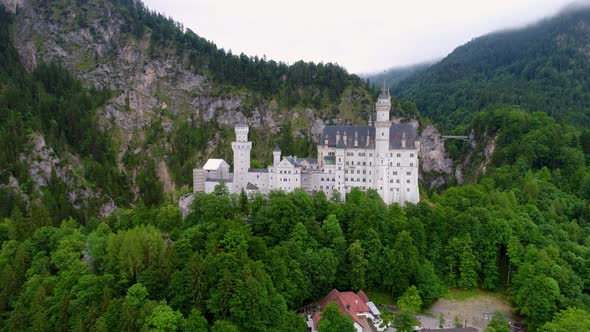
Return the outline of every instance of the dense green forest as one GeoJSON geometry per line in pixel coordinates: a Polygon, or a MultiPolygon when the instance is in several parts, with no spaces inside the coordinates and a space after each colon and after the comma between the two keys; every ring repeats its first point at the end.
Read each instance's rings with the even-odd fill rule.
{"type": "Polygon", "coordinates": [[[16,208],[0,225],[0,325],[6,330],[136,330],[140,329],[206,331],[305,331],[304,320],[294,312],[302,305],[319,299],[333,288],[387,292],[395,299],[415,287],[424,308],[446,292],[447,287],[467,289],[480,288],[505,292],[533,331],[560,331],[553,327],[588,320],[590,304],[590,174],[588,167],[590,152],[580,139],[589,133],[558,123],[545,113],[529,113],[512,107],[479,114],[471,125],[479,131],[497,135],[497,147],[492,170],[476,184],[452,188],[414,206],[385,205],[376,191],[352,191],[342,203],[340,197],[326,198],[321,192],[313,197],[301,191],[290,193],[275,192],[266,196],[229,195],[221,186],[215,193],[196,195],[191,212],[185,220],[174,205],[120,209],[106,219],[91,219],[85,226],[72,217],[55,224],[47,211],[23,213],[16,208]]]}
{"type": "Polygon", "coordinates": [[[590,128],[590,62],[588,61],[587,50],[590,43],[590,7],[576,7],[554,17],[521,29],[498,32],[479,37],[456,49],[441,61],[401,82],[395,92],[399,97],[415,101],[422,114],[451,129],[469,123],[475,113],[483,109],[504,106],[518,105],[532,111],[542,111],[552,115],[559,119],[590,128]]]}
{"type": "MultiPolygon", "coordinates": [[[[565,103],[550,113],[543,101],[516,106],[496,107],[490,102],[485,113],[470,109],[469,120],[457,121],[455,109],[435,113],[428,103],[418,102],[419,110],[446,123],[460,123],[475,133],[478,150],[493,136],[497,145],[487,173],[471,184],[450,188],[442,194],[423,192],[422,203],[405,207],[385,205],[376,191],[353,191],[345,197],[274,192],[267,196],[229,195],[223,187],[195,197],[191,213],[183,219],[175,203],[165,197],[152,160],[126,159],[139,168],[137,203],[131,200],[129,176],[118,169],[110,134],[99,129],[95,113],[112,92],[84,88],[61,64],[41,64],[31,73],[21,68],[12,41],[13,17],[0,8],[0,185],[0,331],[128,330],[187,331],[306,331],[303,317],[295,313],[301,306],[319,300],[332,289],[380,292],[398,300],[402,312],[426,309],[449,288],[492,290],[505,293],[532,331],[588,331],[590,325],[590,130],[569,122],[586,97],[573,98],[578,104],[565,103]],[[104,219],[93,217],[92,206],[76,208],[67,201],[65,183],[55,173],[47,186],[36,192],[28,171],[29,138],[40,132],[58,155],[78,155],[85,171],[85,186],[98,187],[116,200],[119,209],[104,219]],[[13,176],[29,200],[5,186],[13,176]]],[[[289,66],[267,60],[231,55],[159,14],[151,13],[137,1],[117,1],[118,8],[128,11],[127,30],[139,39],[150,34],[154,52],[191,52],[194,69],[226,85],[281,96],[283,89],[298,91],[296,99],[286,98],[286,103],[315,105],[334,100],[348,84],[366,84],[336,66],[299,63],[289,66]]],[[[180,165],[184,162],[186,138],[203,145],[213,128],[198,134],[180,125],[173,134],[180,165]]],[[[331,307],[319,331],[346,330],[351,324],[331,307]]],[[[554,90],[578,82],[585,92],[583,74],[568,71],[574,81],[554,84],[554,90]]],[[[155,124],[146,131],[147,142],[162,134],[162,125],[155,124]]],[[[285,145],[293,145],[287,124],[276,139],[285,145]]],[[[494,84],[487,93],[495,98],[505,92],[494,84]]],[[[534,101],[539,90],[533,85],[527,98],[534,101]]],[[[448,81],[449,91],[462,90],[448,81]]],[[[393,319],[395,324],[402,324],[403,315],[393,319]]],[[[552,99],[558,107],[561,99],[552,99]]]]}

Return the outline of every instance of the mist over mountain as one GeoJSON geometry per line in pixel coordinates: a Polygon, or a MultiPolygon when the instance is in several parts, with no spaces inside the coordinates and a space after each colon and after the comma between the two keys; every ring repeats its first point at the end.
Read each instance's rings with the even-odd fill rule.
{"type": "MultiPolygon", "coordinates": [[[[590,7],[584,3],[575,3],[554,16],[519,29],[500,31],[476,38],[456,49],[442,60],[423,70],[417,71],[403,79],[394,92],[398,96],[415,102],[422,114],[451,127],[469,122],[475,112],[491,107],[506,105],[518,105],[530,111],[542,111],[569,122],[584,126],[590,126],[590,78],[587,74],[590,70],[590,7]]],[[[373,81],[377,76],[373,76],[368,77],[373,81]]]]}

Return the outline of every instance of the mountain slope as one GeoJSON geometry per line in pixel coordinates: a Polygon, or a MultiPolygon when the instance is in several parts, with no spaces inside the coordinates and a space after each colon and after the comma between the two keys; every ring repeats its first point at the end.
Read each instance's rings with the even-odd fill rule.
{"type": "Polygon", "coordinates": [[[444,123],[450,127],[467,123],[474,112],[484,109],[489,106],[512,105],[519,105],[531,111],[543,111],[555,116],[587,127],[590,126],[590,65],[590,7],[576,7],[563,12],[558,15],[522,29],[498,32],[477,38],[455,50],[440,62],[402,82],[395,93],[401,97],[415,101],[420,111],[427,116],[444,123]]]}
{"type": "Polygon", "coordinates": [[[298,62],[293,65],[226,52],[177,23],[145,8],[141,2],[133,0],[52,1],[28,0],[0,0],[13,14],[3,14],[2,26],[3,36],[0,84],[2,119],[13,119],[2,123],[3,145],[12,146],[0,168],[0,185],[21,189],[27,200],[40,196],[58,164],[71,170],[69,178],[56,174],[67,188],[63,204],[79,207],[95,203],[97,210],[112,211],[114,198],[118,206],[141,200],[147,203],[162,202],[161,188],[173,199],[188,190],[192,169],[214,154],[231,162],[229,144],[233,137],[233,125],[242,122],[249,123],[254,143],[252,162],[263,165],[271,160],[269,146],[280,145],[286,153],[305,156],[315,152],[314,143],[325,121],[335,119],[340,122],[365,121],[372,104],[370,95],[361,79],[336,65],[298,62]],[[32,102],[38,94],[48,97],[48,106],[44,111],[32,102]],[[77,104],[79,108],[64,114],[67,103],[77,104]],[[87,97],[84,102],[68,99],[77,94],[87,97]],[[62,91],[52,91],[55,82],[62,82],[62,91]],[[81,128],[92,128],[86,133],[73,133],[81,128]],[[6,96],[9,91],[20,91],[21,95],[6,96]],[[101,148],[92,150],[90,143],[100,144],[101,148]],[[25,113],[22,108],[34,108],[32,114],[25,113]],[[108,202],[108,208],[103,210],[104,200],[108,202]],[[39,165],[30,161],[39,159],[39,165]]]}

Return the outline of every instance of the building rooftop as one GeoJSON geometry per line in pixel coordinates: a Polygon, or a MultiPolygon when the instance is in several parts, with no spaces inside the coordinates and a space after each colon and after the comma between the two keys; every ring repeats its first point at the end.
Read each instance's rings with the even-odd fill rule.
{"type": "MultiPolygon", "coordinates": [[[[367,321],[363,318],[361,318],[356,314],[361,313],[371,313],[370,309],[364,299],[367,299],[366,295],[360,290],[359,293],[349,292],[340,292],[334,288],[320,303],[322,310],[331,302],[336,302],[341,313],[349,315],[352,319],[364,328],[369,328],[367,321]]],[[[317,327],[321,318],[321,312],[316,312],[313,317],[314,325],[317,327]]]]}
{"type": "MultiPolygon", "coordinates": [[[[325,126],[323,132],[319,145],[340,148],[362,148],[373,149],[375,146],[375,126],[325,126]],[[346,141],[344,138],[346,135],[346,141]]],[[[416,148],[416,141],[419,141],[419,135],[416,127],[410,123],[404,124],[392,124],[390,128],[390,149],[402,149],[402,137],[406,140],[406,148],[411,149],[416,148]]]]}
{"type": "Polygon", "coordinates": [[[268,169],[266,168],[250,168],[249,167],[248,172],[259,173],[268,173],[268,169]]]}
{"type": "Polygon", "coordinates": [[[246,190],[259,190],[258,186],[255,185],[250,182],[248,182],[246,186],[246,190]]]}
{"type": "Polygon", "coordinates": [[[224,164],[229,166],[229,164],[222,159],[209,159],[205,164],[203,167],[204,170],[217,170],[224,164]]]}

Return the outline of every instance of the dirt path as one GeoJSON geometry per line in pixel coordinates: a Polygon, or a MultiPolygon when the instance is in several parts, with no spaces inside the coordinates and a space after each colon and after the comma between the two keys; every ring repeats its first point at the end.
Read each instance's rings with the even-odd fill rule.
{"type": "Polygon", "coordinates": [[[438,328],[438,316],[442,313],[446,321],[446,327],[451,327],[456,317],[464,324],[469,327],[474,327],[482,331],[486,328],[494,312],[499,311],[505,314],[509,321],[514,321],[518,319],[513,312],[509,303],[497,297],[483,293],[475,297],[461,300],[438,299],[430,310],[433,318],[425,320],[430,325],[433,321],[436,326],[425,326],[429,328],[438,328]]]}

